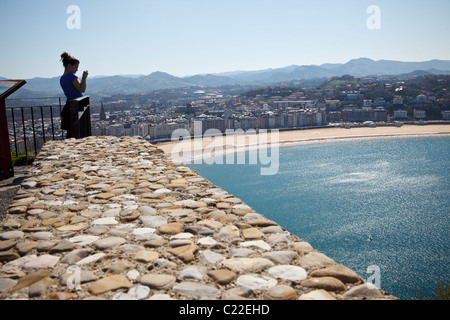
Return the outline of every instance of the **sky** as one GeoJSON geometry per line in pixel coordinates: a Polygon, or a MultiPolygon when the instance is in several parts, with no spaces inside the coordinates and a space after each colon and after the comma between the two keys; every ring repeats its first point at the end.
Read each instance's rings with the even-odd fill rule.
{"type": "Polygon", "coordinates": [[[166,72],[176,76],[285,67],[291,65],[319,65],[325,63],[345,63],[352,59],[366,57],[375,60],[428,61],[434,59],[450,60],[450,1],[445,0],[251,0],[43,0],[0,0],[0,25],[2,44],[0,50],[0,77],[15,79],[46,78],[60,76],[64,71],[59,56],[65,51],[81,61],[79,71],[88,70],[90,76],[110,75],[149,74],[156,71],[166,72]],[[74,4],[78,10],[70,10],[74,4]]]}

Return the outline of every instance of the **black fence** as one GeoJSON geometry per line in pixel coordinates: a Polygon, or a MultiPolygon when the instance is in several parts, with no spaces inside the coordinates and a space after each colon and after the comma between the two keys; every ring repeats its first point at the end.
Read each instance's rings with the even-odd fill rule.
{"type": "Polygon", "coordinates": [[[12,158],[34,158],[46,142],[52,140],[63,140],[69,137],[80,138],[91,135],[90,108],[89,101],[89,97],[84,97],[73,101],[69,110],[77,110],[71,113],[76,116],[70,125],[74,129],[64,130],[61,127],[61,113],[64,108],[62,101],[66,98],[56,97],[49,98],[29,99],[8,99],[6,108],[8,121],[8,125],[12,158]],[[76,134],[73,136],[67,136],[70,130],[76,134]],[[81,107],[82,113],[79,110],[81,107]]]}

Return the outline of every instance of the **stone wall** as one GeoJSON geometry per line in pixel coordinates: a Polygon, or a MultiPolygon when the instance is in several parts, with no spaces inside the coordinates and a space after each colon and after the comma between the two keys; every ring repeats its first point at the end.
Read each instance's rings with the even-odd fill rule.
{"type": "Polygon", "coordinates": [[[248,299],[261,300],[314,299],[396,299],[380,290],[370,288],[361,277],[346,267],[338,264],[274,222],[259,214],[239,199],[216,186],[185,166],[173,163],[158,147],[136,137],[90,137],[84,139],[47,142],[33,165],[29,177],[23,183],[0,226],[0,299],[248,299]]]}

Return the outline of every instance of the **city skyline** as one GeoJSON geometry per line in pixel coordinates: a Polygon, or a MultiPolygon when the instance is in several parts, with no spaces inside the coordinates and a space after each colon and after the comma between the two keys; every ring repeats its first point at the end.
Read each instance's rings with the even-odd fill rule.
{"type": "Polygon", "coordinates": [[[178,0],[156,1],[134,0],[132,4],[122,1],[42,1],[21,0],[0,3],[0,26],[3,31],[4,48],[0,53],[0,76],[10,78],[56,77],[64,72],[59,57],[64,50],[81,60],[80,71],[89,70],[90,76],[129,74],[149,74],[157,70],[178,76],[285,67],[289,65],[320,65],[324,63],[345,63],[353,58],[365,57],[375,60],[425,61],[435,59],[450,60],[450,43],[446,40],[450,27],[446,14],[450,9],[450,2],[444,0],[421,1],[349,0],[343,1],[255,0],[235,1],[178,0]]]}

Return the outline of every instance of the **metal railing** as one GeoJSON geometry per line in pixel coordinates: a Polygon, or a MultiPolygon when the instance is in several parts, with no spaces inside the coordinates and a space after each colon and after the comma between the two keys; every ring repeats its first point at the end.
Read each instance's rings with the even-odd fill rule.
{"type": "Polygon", "coordinates": [[[12,158],[27,158],[35,156],[46,142],[52,140],[64,140],[64,133],[61,127],[60,115],[63,107],[61,97],[49,97],[45,98],[15,99],[7,99],[7,114],[12,158]],[[41,103],[36,103],[37,99],[41,103]]]}
{"type": "Polygon", "coordinates": [[[90,104],[90,100],[88,96],[85,96],[69,101],[68,102],[63,110],[62,114],[63,118],[63,124],[62,128],[67,130],[67,138],[75,138],[77,139],[86,137],[91,136],[91,127],[90,104]]]}

